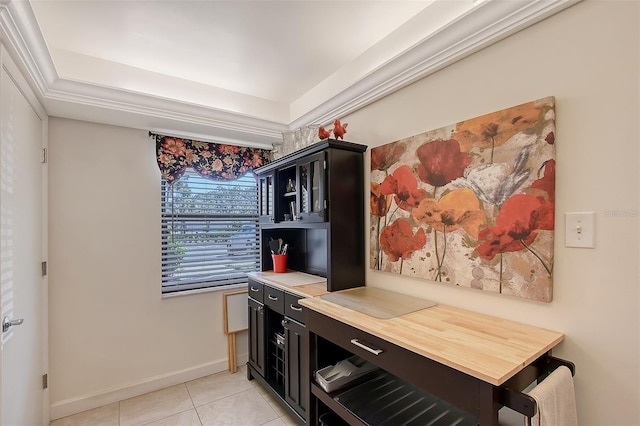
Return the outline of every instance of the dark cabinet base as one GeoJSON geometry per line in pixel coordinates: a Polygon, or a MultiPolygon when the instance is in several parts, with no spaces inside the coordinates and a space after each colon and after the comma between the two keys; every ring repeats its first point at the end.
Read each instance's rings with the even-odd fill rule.
{"type": "Polygon", "coordinates": [[[249,379],[256,379],[271,394],[302,424],[306,423],[307,409],[309,405],[308,354],[305,350],[307,334],[305,325],[306,311],[297,301],[302,297],[250,278],[249,283],[250,296],[248,300],[249,324],[249,361],[247,365],[247,375],[249,379]]]}

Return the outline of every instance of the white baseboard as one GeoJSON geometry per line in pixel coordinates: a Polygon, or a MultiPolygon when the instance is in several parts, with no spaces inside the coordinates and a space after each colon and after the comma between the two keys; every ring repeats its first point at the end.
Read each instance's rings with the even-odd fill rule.
{"type": "MultiPolygon", "coordinates": [[[[104,390],[100,392],[77,397],[53,403],[50,408],[50,416],[52,421],[61,418],[144,394],[220,372],[228,370],[228,359],[224,359],[153,377],[117,388],[104,390]]],[[[239,354],[237,362],[239,366],[247,362],[248,354],[239,354]]]]}

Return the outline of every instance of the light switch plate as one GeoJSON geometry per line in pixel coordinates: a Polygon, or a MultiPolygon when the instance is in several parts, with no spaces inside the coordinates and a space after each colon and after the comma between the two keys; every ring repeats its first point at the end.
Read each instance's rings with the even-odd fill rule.
{"type": "Polygon", "coordinates": [[[566,213],[565,244],[566,247],[590,248],[595,248],[595,212],[573,212],[571,213],[566,213]]]}

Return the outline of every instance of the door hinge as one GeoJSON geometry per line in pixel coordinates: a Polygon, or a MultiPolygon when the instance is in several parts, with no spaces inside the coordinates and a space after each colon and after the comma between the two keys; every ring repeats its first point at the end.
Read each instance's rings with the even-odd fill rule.
{"type": "Polygon", "coordinates": [[[44,260],[41,264],[41,272],[43,277],[47,275],[47,262],[45,261],[44,260]]]}
{"type": "Polygon", "coordinates": [[[48,374],[44,374],[42,377],[42,386],[43,390],[48,388],[48,374]]]}
{"type": "Polygon", "coordinates": [[[42,148],[42,150],[41,163],[46,164],[48,161],[48,152],[47,148],[42,148]]]}
{"type": "Polygon", "coordinates": [[[323,169],[326,170],[327,168],[327,164],[325,159],[323,162],[323,169]]]}

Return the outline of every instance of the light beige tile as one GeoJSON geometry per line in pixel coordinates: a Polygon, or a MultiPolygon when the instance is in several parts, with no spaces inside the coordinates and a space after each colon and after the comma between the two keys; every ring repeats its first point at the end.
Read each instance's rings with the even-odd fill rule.
{"type": "Polygon", "coordinates": [[[154,421],[159,420],[190,409],[194,408],[184,383],[179,385],[174,386],[126,400],[120,402],[120,426],[142,425],[154,421]]]}
{"type": "Polygon", "coordinates": [[[268,395],[269,394],[267,390],[256,380],[254,379],[255,380],[251,380],[250,382],[254,389],[258,391],[258,393],[264,396],[268,395]]]}
{"type": "Polygon", "coordinates": [[[273,420],[263,424],[262,426],[286,426],[286,425],[281,418],[277,418],[273,420]]]}
{"type": "Polygon", "coordinates": [[[246,377],[246,375],[241,375],[239,372],[232,374],[228,372],[222,372],[185,383],[193,402],[196,407],[252,388],[252,383],[246,377]]]}
{"type": "Polygon", "coordinates": [[[84,426],[88,425],[97,426],[119,426],[119,403],[114,403],[100,407],[56,420],[50,423],[51,426],[84,426]]]}
{"type": "Polygon", "coordinates": [[[256,425],[261,425],[279,417],[263,397],[259,395],[255,389],[250,389],[231,396],[197,407],[196,409],[204,426],[213,425],[240,425],[245,426],[256,425]]]}
{"type": "Polygon", "coordinates": [[[270,394],[271,393],[265,393],[261,395],[263,396],[263,397],[275,412],[280,417],[288,415],[288,413],[283,407],[281,402],[270,394]]]}
{"type": "Polygon", "coordinates": [[[279,417],[283,422],[286,426],[298,426],[299,424],[297,420],[293,418],[290,414],[286,413],[283,416],[279,417]]]}
{"type": "Polygon", "coordinates": [[[192,409],[187,411],[150,423],[144,426],[202,426],[198,415],[195,409],[192,409]]]}
{"type": "Polygon", "coordinates": [[[255,383],[254,387],[258,392],[267,402],[276,413],[283,421],[287,425],[299,425],[298,421],[293,418],[289,412],[282,405],[281,401],[275,397],[270,393],[263,388],[255,379],[252,383],[255,383]]]}

